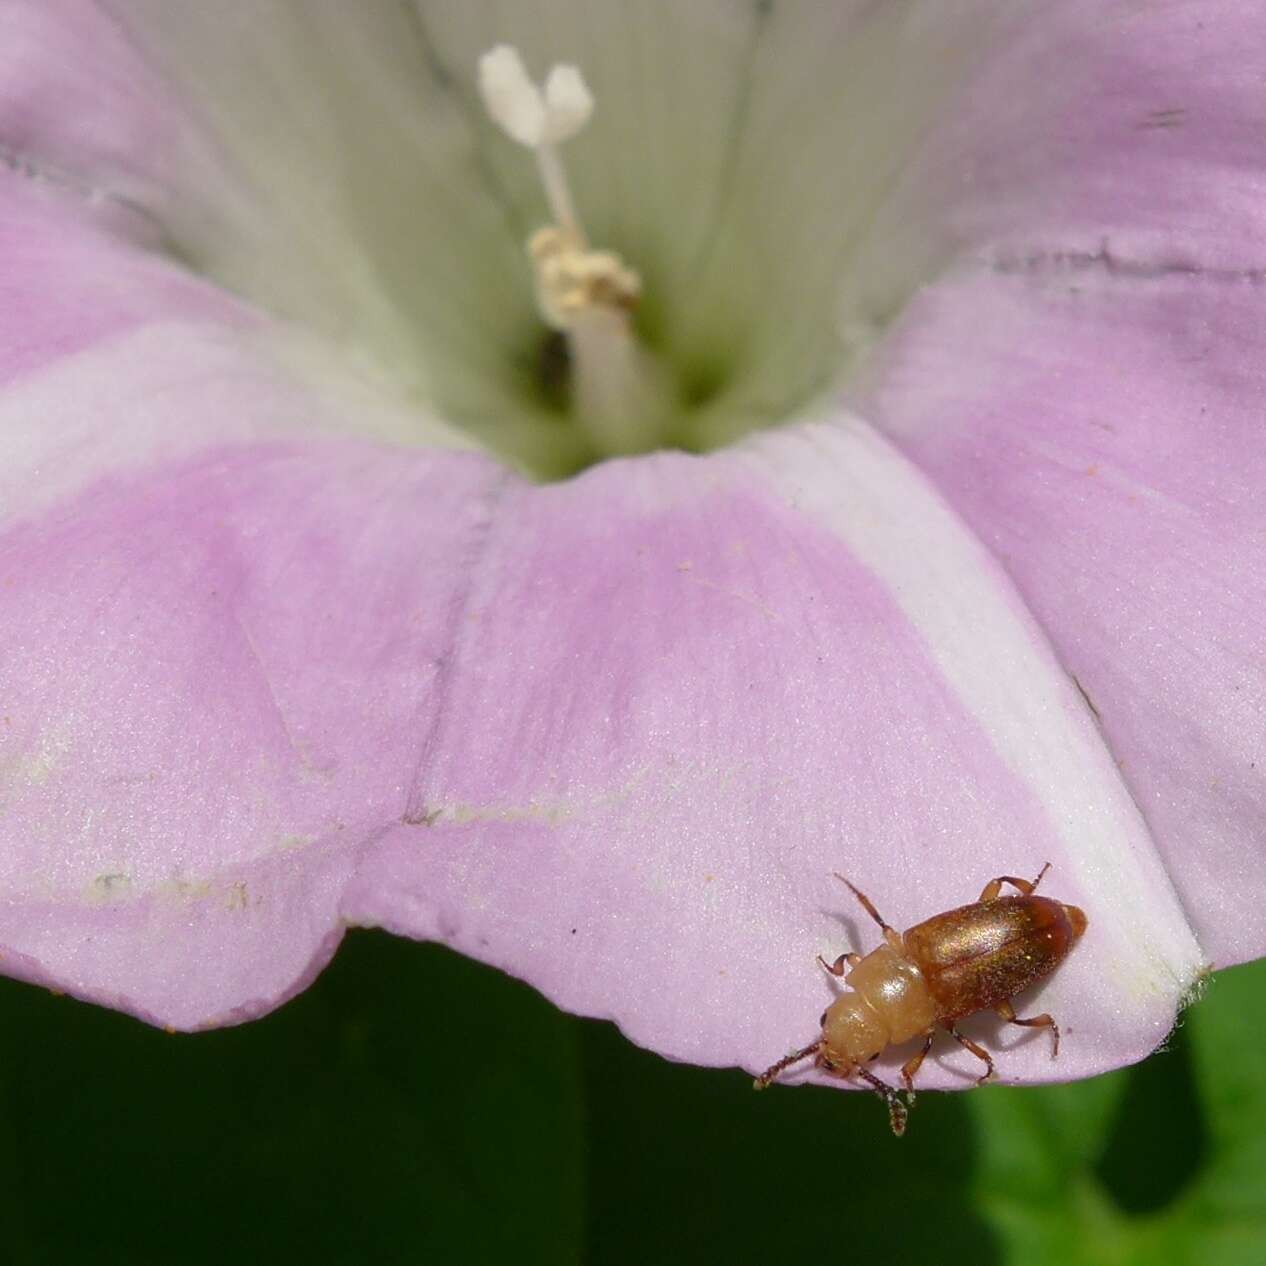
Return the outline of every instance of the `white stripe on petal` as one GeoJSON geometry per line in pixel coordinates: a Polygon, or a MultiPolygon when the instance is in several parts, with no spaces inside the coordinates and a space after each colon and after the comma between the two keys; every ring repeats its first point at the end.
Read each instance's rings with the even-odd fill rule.
{"type": "MultiPolygon", "coordinates": [[[[813,425],[754,438],[742,447],[785,498],[845,541],[851,552],[875,573],[919,634],[961,706],[977,719],[999,758],[1045,809],[1056,835],[1068,845],[1049,881],[1051,892],[1083,891],[1092,927],[1087,937],[1104,1006],[1115,1011],[1125,1004],[1153,1016],[1159,1037],[1172,1021],[1174,1003],[1197,979],[1206,963],[1143,821],[1084,701],[996,561],[964,526],[915,467],[864,421],[854,418],[833,426],[813,425]]],[[[1048,858],[1028,856],[1024,839],[1017,839],[1015,866],[1034,869],[1048,858]]],[[[964,858],[968,884],[985,881],[964,858]]]]}

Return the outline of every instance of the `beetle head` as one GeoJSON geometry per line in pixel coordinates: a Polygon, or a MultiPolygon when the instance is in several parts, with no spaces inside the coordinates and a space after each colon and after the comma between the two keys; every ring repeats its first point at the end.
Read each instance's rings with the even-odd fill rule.
{"type": "Polygon", "coordinates": [[[821,1061],[844,1073],[873,1060],[888,1044],[888,1035],[879,1017],[871,1006],[856,992],[848,991],[835,1000],[824,1015],[821,1061]]]}

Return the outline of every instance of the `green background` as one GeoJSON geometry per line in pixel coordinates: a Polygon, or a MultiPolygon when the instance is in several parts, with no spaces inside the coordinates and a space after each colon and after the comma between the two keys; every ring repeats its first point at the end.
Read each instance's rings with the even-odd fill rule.
{"type": "Polygon", "coordinates": [[[988,1263],[1266,1263],[1266,963],[1219,973],[1162,1052],[1137,1068],[1067,1087],[921,1096],[904,1140],[889,1135],[882,1106],[869,1095],[783,1087],[755,1096],[744,1074],[672,1065],[626,1043],[611,1026],[559,1014],[526,987],[441,949],[357,931],[313,989],[261,1023],[198,1036],[166,1035],[123,1017],[7,981],[0,982],[0,1241],[3,1263],[391,1262],[600,1264],[966,1261],[988,1263]]]}

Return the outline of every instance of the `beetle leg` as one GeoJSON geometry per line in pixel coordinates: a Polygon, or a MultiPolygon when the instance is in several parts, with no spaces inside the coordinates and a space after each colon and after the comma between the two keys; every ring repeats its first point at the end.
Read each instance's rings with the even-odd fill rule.
{"type": "Polygon", "coordinates": [[[900,935],[896,930],[886,923],[867,896],[842,875],[835,873],[833,876],[845,883],[850,889],[870,916],[882,930],[886,940],[894,949],[901,950],[902,946],[900,935]]]}
{"type": "Polygon", "coordinates": [[[1004,883],[1008,883],[1012,885],[1024,895],[1031,895],[1034,886],[1030,881],[1010,876],[1001,876],[989,881],[982,890],[978,900],[982,902],[991,901],[997,898],[1004,883]]]}
{"type": "Polygon", "coordinates": [[[913,1079],[931,1048],[934,1038],[934,1030],[929,1030],[925,1038],[924,1044],[921,1050],[902,1066],[901,1075],[912,1102],[914,1097],[913,1079]]]}
{"type": "Polygon", "coordinates": [[[828,964],[821,955],[816,956],[818,963],[828,972],[836,977],[842,977],[846,974],[845,965],[852,967],[861,962],[863,956],[854,952],[842,954],[832,963],[828,964]]]}
{"type": "Polygon", "coordinates": [[[1010,884],[1025,896],[1031,895],[1037,888],[1044,876],[1050,868],[1050,863],[1046,862],[1033,882],[1012,876],[1000,876],[988,882],[983,889],[979,898],[981,902],[990,901],[997,898],[1004,883],[1010,884]]]}
{"type": "Polygon", "coordinates": [[[895,1089],[862,1067],[858,1067],[855,1071],[862,1078],[871,1085],[877,1095],[883,1098],[888,1108],[892,1133],[900,1138],[905,1132],[909,1109],[907,1104],[901,1101],[895,1089]]]}
{"type": "Polygon", "coordinates": [[[754,1080],[753,1085],[754,1089],[761,1090],[772,1084],[781,1071],[793,1064],[812,1055],[820,1056],[823,1042],[819,1039],[810,1045],[789,1054],[775,1063],[754,1080]]]}
{"type": "Polygon", "coordinates": [[[1052,1058],[1057,1057],[1060,1043],[1060,1031],[1058,1025],[1049,1014],[1045,1013],[1029,1018],[1018,1018],[1010,1002],[1003,1001],[995,1007],[996,1013],[1009,1023],[1031,1027],[1045,1027],[1051,1030],[1053,1038],[1053,1049],[1052,1058]]]}
{"type": "Polygon", "coordinates": [[[996,1075],[995,1065],[988,1051],[978,1044],[960,1033],[951,1022],[947,1022],[945,1026],[950,1034],[957,1042],[976,1056],[986,1064],[986,1073],[977,1079],[977,1085],[982,1086],[993,1080],[996,1075]]]}

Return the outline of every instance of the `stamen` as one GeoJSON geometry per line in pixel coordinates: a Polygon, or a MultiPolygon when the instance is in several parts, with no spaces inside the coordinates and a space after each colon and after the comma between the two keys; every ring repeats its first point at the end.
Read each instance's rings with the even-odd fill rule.
{"type": "Polygon", "coordinates": [[[578,68],[570,65],[554,65],[541,88],[530,79],[516,48],[500,44],[480,57],[479,85],[488,114],[509,137],[535,152],[545,195],[556,224],[539,228],[528,241],[528,253],[534,265],[538,308],[547,325],[567,334],[573,375],[573,412],[605,454],[638,452],[653,448],[672,405],[672,390],[666,374],[635,340],[629,316],[641,293],[641,279],[615,252],[591,248],[573,201],[557,146],[579,133],[593,113],[594,100],[578,68]]]}
{"type": "Polygon", "coordinates": [[[630,310],[641,292],[641,280],[614,252],[580,249],[565,228],[546,226],[534,232],[528,243],[528,252],[536,266],[538,302],[543,317],[551,327],[562,330],[570,329],[582,314],[593,308],[630,310]]]}

